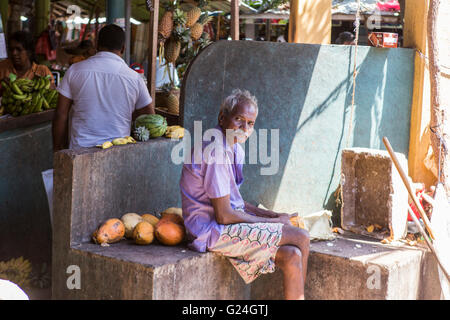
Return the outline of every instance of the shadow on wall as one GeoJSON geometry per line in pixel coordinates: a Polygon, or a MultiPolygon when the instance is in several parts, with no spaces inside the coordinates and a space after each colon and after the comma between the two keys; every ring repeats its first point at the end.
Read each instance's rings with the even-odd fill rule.
{"type": "MultiPolygon", "coordinates": [[[[261,162],[261,139],[258,145],[258,164],[249,164],[248,145],[244,173],[246,181],[241,188],[245,200],[279,211],[298,212],[305,214],[318,211],[331,206],[334,191],[339,184],[341,151],[346,145],[352,93],[354,47],[346,46],[245,42],[224,42],[212,44],[200,54],[188,70],[182,90],[182,102],[184,109],[184,127],[191,131],[195,120],[202,121],[204,130],[216,125],[220,103],[234,88],[247,89],[258,98],[259,112],[254,135],[261,129],[269,129],[267,149],[271,160],[275,160],[270,148],[274,141],[270,129],[279,129],[278,169],[274,175],[262,175],[260,169],[269,165],[261,162]]],[[[407,153],[409,140],[409,124],[412,81],[412,51],[407,49],[390,50],[360,47],[358,51],[358,74],[356,92],[356,102],[352,134],[349,141],[349,146],[381,148],[383,134],[389,137],[396,151],[407,153]]]]}

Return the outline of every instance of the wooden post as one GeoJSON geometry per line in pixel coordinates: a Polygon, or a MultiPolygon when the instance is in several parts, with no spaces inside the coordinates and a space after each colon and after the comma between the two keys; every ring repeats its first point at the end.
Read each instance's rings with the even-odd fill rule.
{"type": "MultiPolygon", "coordinates": [[[[450,197],[450,150],[445,150],[445,146],[450,147],[449,127],[450,123],[448,105],[441,103],[442,97],[440,82],[441,71],[440,64],[437,32],[438,26],[438,14],[441,4],[440,0],[430,0],[427,21],[427,33],[428,45],[429,67],[430,78],[431,100],[430,126],[434,132],[431,132],[431,143],[437,165],[441,172],[438,172],[438,180],[443,183],[448,197],[450,197]]],[[[444,32],[444,24],[449,23],[439,21],[440,32],[444,32]]]]}
{"type": "Polygon", "coordinates": [[[131,21],[130,23],[131,15],[131,0],[125,0],[125,59],[124,59],[127,64],[130,65],[130,54],[131,40],[130,42],[131,36],[131,21]]]}
{"type": "Polygon", "coordinates": [[[158,28],[159,6],[159,0],[152,0],[152,7],[150,11],[149,32],[149,38],[148,59],[148,63],[147,84],[150,94],[152,98],[152,105],[153,111],[155,107],[156,93],[156,71],[158,39],[158,28]]]}
{"type": "Polygon", "coordinates": [[[231,36],[232,40],[239,40],[239,0],[231,0],[231,36]]]}
{"type": "Polygon", "coordinates": [[[220,34],[221,22],[220,24],[221,20],[221,16],[219,13],[217,20],[217,28],[216,41],[219,41],[220,39],[220,34]]]}
{"type": "Polygon", "coordinates": [[[100,9],[101,8],[97,7],[95,13],[95,38],[94,45],[96,48],[96,43],[98,35],[99,29],[98,31],[99,25],[99,21],[100,9]]]}
{"type": "Polygon", "coordinates": [[[266,19],[266,39],[264,40],[268,41],[271,41],[271,19],[266,19]]]}
{"type": "Polygon", "coordinates": [[[5,38],[7,38],[7,32],[6,27],[7,29],[7,24],[9,13],[9,1],[7,0],[3,0],[5,1],[0,1],[0,11],[2,20],[3,30],[4,35],[5,33],[5,38]]]}
{"type": "Polygon", "coordinates": [[[289,32],[289,42],[298,43],[325,44],[329,44],[331,41],[331,16],[332,0],[291,0],[290,5],[289,32]]]}

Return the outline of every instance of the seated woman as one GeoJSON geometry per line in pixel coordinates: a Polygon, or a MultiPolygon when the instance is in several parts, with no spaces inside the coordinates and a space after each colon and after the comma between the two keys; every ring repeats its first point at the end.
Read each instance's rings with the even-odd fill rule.
{"type": "Polygon", "coordinates": [[[252,133],[258,112],[256,99],[247,91],[235,90],[222,104],[218,118],[219,123],[213,132],[214,141],[204,142],[201,150],[193,149],[191,164],[185,163],[182,169],[180,184],[183,214],[188,235],[190,248],[200,252],[210,251],[226,256],[247,284],[262,274],[274,272],[276,265],[283,271],[285,299],[304,299],[304,284],[306,276],[309,251],[309,235],[307,231],[290,225],[290,219],[293,215],[264,210],[244,201],[239,191],[239,187],[243,182],[243,171],[244,151],[238,143],[244,143],[252,133]]]}
{"type": "MultiPolygon", "coordinates": [[[[8,48],[9,58],[0,62],[0,79],[8,78],[10,73],[14,74],[19,78],[25,78],[32,79],[36,76],[45,76],[50,75],[51,77],[52,87],[54,87],[54,80],[51,72],[46,65],[39,65],[35,63],[34,52],[35,48],[34,44],[33,37],[29,32],[21,31],[17,31],[10,36],[8,43],[8,48]]],[[[0,96],[3,92],[3,88],[0,87],[0,96]]]]}

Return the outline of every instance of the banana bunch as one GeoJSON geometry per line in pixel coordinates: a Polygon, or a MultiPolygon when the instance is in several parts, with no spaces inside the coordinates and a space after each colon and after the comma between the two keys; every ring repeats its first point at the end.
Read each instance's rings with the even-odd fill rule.
{"type": "Polygon", "coordinates": [[[100,145],[97,145],[95,146],[103,149],[106,149],[111,147],[115,145],[123,145],[131,143],[136,143],[136,141],[133,137],[129,136],[127,136],[123,138],[118,138],[114,139],[111,141],[107,141],[100,145]]]}
{"type": "Polygon", "coordinates": [[[178,125],[173,125],[175,126],[169,126],[166,131],[165,133],[165,137],[173,139],[179,139],[183,138],[184,134],[184,128],[178,125]]]}
{"type": "Polygon", "coordinates": [[[3,113],[8,113],[15,117],[43,111],[56,108],[58,92],[54,89],[50,89],[50,76],[42,77],[37,76],[33,79],[17,79],[14,74],[10,74],[9,81],[3,80],[2,79],[1,84],[4,89],[2,100],[3,113]]]}

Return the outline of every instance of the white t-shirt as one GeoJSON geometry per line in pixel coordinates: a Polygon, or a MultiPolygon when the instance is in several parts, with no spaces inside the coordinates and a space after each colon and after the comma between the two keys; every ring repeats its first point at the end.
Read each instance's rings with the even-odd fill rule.
{"type": "Polygon", "coordinates": [[[58,88],[58,92],[73,101],[69,115],[69,148],[91,147],[113,139],[130,135],[133,111],[145,107],[151,103],[152,99],[142,78],[125,63],[123,59],[114,53],[102,51],[83,61],[73,64],[67,71],[58,88]]]}

